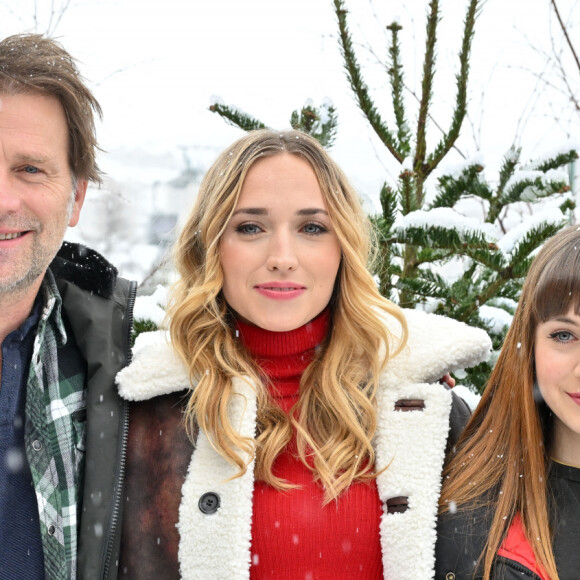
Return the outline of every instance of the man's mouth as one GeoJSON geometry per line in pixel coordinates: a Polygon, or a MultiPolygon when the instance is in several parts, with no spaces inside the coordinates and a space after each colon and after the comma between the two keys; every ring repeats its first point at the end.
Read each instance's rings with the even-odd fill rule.
{"type": "Polygon", "coordinates": [[[9,240],[14,239],[18,237],[20,237],[25,233],[23,232],[16,232],[12,233],[0,234],[0,241],[3,240],[9,240]]]}

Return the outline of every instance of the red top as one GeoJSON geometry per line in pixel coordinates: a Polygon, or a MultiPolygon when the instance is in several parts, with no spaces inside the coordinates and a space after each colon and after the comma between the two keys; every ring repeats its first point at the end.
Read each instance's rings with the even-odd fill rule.
{"type": "Polygon", "coordinates": [[[519,513],[517,513],[512,521],[507,534],[498,551],[498,555],[502,556],[511,560],[518,562],[536,574],[543,580],[550,580],[546,572],[540,564],[536,562],[535,554],[525,535],[522,521],[519,513]]]}
{"type": "MultiPolygon", "coordinates": [[[[382,509],[375,483],[355,483],[335,501],[323,507],[323,488],[314,482],[311,472],[298,460],[292,450],[296,448],[293,440],[275,462],[274,469],[277,476],[301,487],[288,491],[279,491],[260,481],[255,482],[253,504],[251,563],[250,575],[253,580],[272,578],[281,579],[329,579],[342,578],[375,579],[383,577],[379,527],[382,509]]],[[[278,333],[265,330],[239,322],[240,338],[272,382],[272,395],[283,410],[288,411],[298,398],[300,377],[311,360],[317,345],[323,341],[328,329],[329,313],[327,309],[310,323],[294,331],[278,333]]]]}

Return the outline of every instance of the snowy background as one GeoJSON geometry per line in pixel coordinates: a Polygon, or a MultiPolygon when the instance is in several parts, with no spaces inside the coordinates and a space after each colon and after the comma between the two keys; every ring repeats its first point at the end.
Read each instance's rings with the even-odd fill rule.
{"type": "MultiPolygon", "coordinates": [[[[215,96],[256,116],[272,128],[287,129],[291,112],[311,99],[316,106],[331,98],[339,114],[338,136],[332,153],[356,187],[370,210],[377,209],[381,183],[396,180],[399,168],[373,136],[354,103],[342,66],[331,0],[9,0],[0,2],[0,36],[32,31],[52,33],[80,62],[81,70],[102,105],[105,117],[98,129],[102,152],[99,163],[108,176],[102,189],[91,188],[79,225],[66,238],[90,244],[111,259],[125,276],[150,284],[156,280],[151,274],[164,256],[173,234],[195,198],[199,180],[219,151],[242,134],[207,109],[215,96]]],[[[563,41],[563,37],[548,0],[487,0],[477,22],[472,52],[469,97],[469,119],[464,123],[457,149],[442,164],[445,171],[476,155],[484,161],[487,177],[493,180],[502,157],[512,144],[523,147],[523,160],[545,155],[580,137],[580,116],[568,93],[578,93],[580,73],[563,41]]],[[[385,26],[396,19],[403,27],[402,43],[406,81],[411,90],[419,93],[427,0],[347,0],[351,30],[374,97],[387,109],[391,99],[383,64],[388,50],[385,26]]],[[[467,1],[441,0],[443,20],[440,27],[434,98],[434,120],[446,129],[453,104],[461,30],[467,1]]],[[[557,0],[572,39],[579,37],[580,17],[575,0],[557,0]]]]}

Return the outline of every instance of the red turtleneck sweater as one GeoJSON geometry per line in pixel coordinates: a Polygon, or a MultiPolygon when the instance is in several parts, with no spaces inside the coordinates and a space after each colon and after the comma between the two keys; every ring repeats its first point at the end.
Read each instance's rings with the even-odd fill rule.
{"type": "MultiPolygon", "coordinates": [[[[335,501],[323,507],[323,488],[313,481],[312,474],[296,457],[292,451],[295,447],[294,440],[275,461],[274,470],[278,476],[301,487],[288,491],[279,491],[260,481],[255,481],[253,502],[251,579],[271,579],[307,580],[344,578],[375,579],[383,577],[379,529],[382,510],[375,483],[355,483],[335,501]]],[[[316,346],[322,342],[328,330],[329,314],[328,310],[300,329],[280,333],[267,331],[238,321],[241,340],[272,383],[272,397],[285,412],[298,400],[300,378],[313,356],[316,346]]]]}

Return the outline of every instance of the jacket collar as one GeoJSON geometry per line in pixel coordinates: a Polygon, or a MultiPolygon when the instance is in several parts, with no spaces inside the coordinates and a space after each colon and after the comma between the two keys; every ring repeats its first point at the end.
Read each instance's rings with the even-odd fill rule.
{"type": "Polygon", "coordinates": [[[118,274],[118,270],[99,253],[83,245],[65,241],[49,267],[55,277],[64,279],[87,291],[105,298],[110,298],[113,293],[118,274]]]}
{"type": "MultiPolygon", "coordinates": [[[[436,382],[447,372],[470,367],[488,358],[491,348],[491,342],[486,332],[452,319],[415,310],[404,309],[408,330],[408,340],[406,346],[397,356],[390,358],[383,375],[384,385],[393,387],[403,382],[422,383],[436,382]]],[[[128,400],[145,400],[191,387],[187,368],[171,347],[167,333],[163,331],[141,333],[137,338],[133,352],[133,362],[117,376],[121,396],[128,400]]],[[[401,327],[393,317],[383,320],[394,338],[389,349],[394,353],[401,333],[401,327]]]]}

